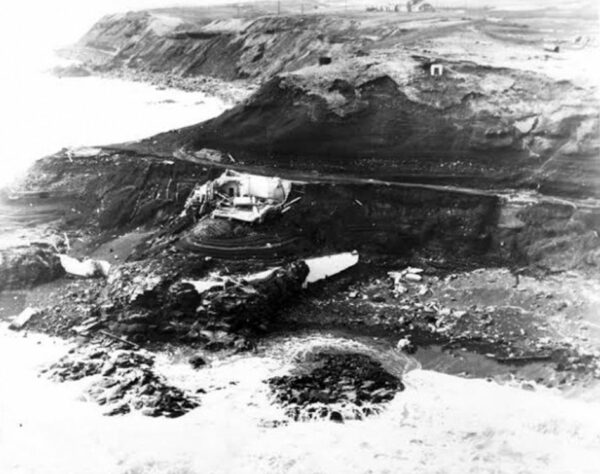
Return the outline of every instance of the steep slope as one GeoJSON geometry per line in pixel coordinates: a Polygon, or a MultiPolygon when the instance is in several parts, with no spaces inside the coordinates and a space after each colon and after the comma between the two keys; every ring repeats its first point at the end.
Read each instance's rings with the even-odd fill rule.
{"type": "Polygon", "coordinates": [[[482,67],[468,62],[446,62],[443,76],[430,76],[428,58],[405,55],[392,62],[360,58],[322,67],[312,67],[275,77],[244,103],[203,124],[153,138],[153,144],[173,149],[182,148],[187,156],[202,148],[217,148],[232,154],[242,163],[321,173],[337,173],[397,180],[414,180],[479,186],[502,185],[536,187],[555,192],[575,195],[598,194],[600,170],[598,131],[598,106],[593,90],[577,88],[565,81],[554,81],[542,75],[503,68],[482,67]]]}
{"type": "Polygon", "coordinates": [[[168,10],[131,13],[103,18],[79,43],[78,54],[94,60],[95,67],[109,71],[122,69],[182,77],[214,76],[227,80],[249,79],[263,85],[249,100],[212,121],[143,142],[135,147],[149,152],[164,151],[188,158],[201,148],[217,148],[232,154],[242,164],[268,166],[302,173],[313,172],[476,186],[521,186],[577,196],[599,195],[598,90],[590,81],[590,52],[598,44],[594,16],[576,8],[567,11],[505,12],[491,17],[487,11],[445,12],[424,15],[364,13],[259,16],[246,12],[231,18],[206,10],[168,10]],[[430,65],[437,62],[444,67],[442,76],[431,76],[430,65]],[[330,65],[316,66],[322,56],[331,59],[330,65]],[[547,43],[557,46],[560,53],[548,52],[547,43]]]}
{"type": "Polygon", "coordinates": [[[309,64],[314,64],[320,55],[351,49],[362,44],[361,38],[356,36],[356,29],[354,20],[331,17],[306,16],[217,19],[201,16],[193,21],[179,16],[145,11],[103,17],[76,45],[77,55],[104,69],[126,67],[140,71],[164,72],[175,75],[188,76],[208,75],[228,80],[248,78],[267,78],[282,71],[290,71],[309,64]]]}
{"type": "Polygon", "coordinates": [[[250,99],[212,121],[145,141],[133,147],[152,153],[163,151],[187,159],[206,146],[230,153],[243,165],[259,165],[299,173],[322,173],[474,186],[517,186],[576,196],[599,195],[598,89],[590,83],[590,52],[598,44],[594,17],[578,7],[571,10],[530,13],[469,11],[468,16],[456,11],[422,15],[353,12],[334,14],[259,16],[244,11],[233,17],[201,9],[148,11],[105,17],[78,43],[77,54],[91,60],[97,69],[157,73],[167,78],[213,76],[227,80],[249,79],[263,85],[250,99]],[[444,68],[442,76],[431,76],[430,65],[437,62],[444,68]],[[331,60],[331,65],[317,66],[323,56],[331,60]]]}
{"type": "Polygon", "coordinates": [[[260,82],[282,72],[289,72],[318,63],[319,57],[328,56],[335,62],[342,59],[369,55],[393,60],[398,53],[408,52],[451,60],[466,60],[497,67],[515,67],[526,70],[546,73],[558,78],[574,78],[585,82],[593,73],[590,50],[598,45],[597,11],[591,7],[581,9],[574,5],[562,10],[551,9],[535,12],[496,12],[491,16],[489,10],[449,10],[428,14],[352,11],[348,12],[274,15],[272,10],[258,8],[256,4],[249,5],[239,4],[237,9],[231,4],[228,9],[210,8],[185,8],[154,10],[112,15],[103,18],[73,47],[71,52],[104,70],[127,69],[132,71],[164,73],[174,76],[191,77],[209,75],[228,80],[249,78],[260,82]],[[547,45],[559,46],[560,54],[548,54],[547,45]]]}

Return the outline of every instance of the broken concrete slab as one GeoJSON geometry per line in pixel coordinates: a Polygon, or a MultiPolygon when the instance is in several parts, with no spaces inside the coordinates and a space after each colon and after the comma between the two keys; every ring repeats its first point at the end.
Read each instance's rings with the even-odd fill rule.
{"type": "Polygon", "coordinates": [[[110,264],[103,260],[85,259],[82,261],[67,255],[61,254],[59,256],[60,262],[66,273],[72,275],[84,278],[107,277],[110,269],[110,264]]]}
{"type": "Polygon", "coordinates": [[[15,317],[9,325],[9,329],[17,331],[23,329],[32,318],[40,314],[41,311],[37,308],[28,307],[22,311],[19,315],[15,316],[15,317]]]}
{"type": "Polygon", "coordinates": [[[309,269],[309,273],[305,281],[305,286],[312,283],[328,278],[341,272],[357,264],[359,260],[359,256],[358,252],[354,251],[352,252],[347,252],[307,259],[305,261],[309,269]]]}

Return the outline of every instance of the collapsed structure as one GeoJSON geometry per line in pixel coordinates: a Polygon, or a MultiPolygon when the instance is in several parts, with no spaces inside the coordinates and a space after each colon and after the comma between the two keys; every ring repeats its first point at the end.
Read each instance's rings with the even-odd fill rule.
{"type": "Polygon", "coordinates": [[[292,182],[276,177],[269,177],[237,172],[233,170],[226,170],[220,177],[196,187],[192,192],[185,205],[185,212],[191,211],[203,215],[212,210],[213,217],[237,220],[249,223],[262,222],[270,215],[284,212],[292,203],[286,204],[292,188],[292,182]]]}

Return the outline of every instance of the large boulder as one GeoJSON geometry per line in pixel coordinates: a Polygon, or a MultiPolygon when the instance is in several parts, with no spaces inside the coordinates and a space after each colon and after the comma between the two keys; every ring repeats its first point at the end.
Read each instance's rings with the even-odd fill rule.
{"type": "Polygon", "coordinates": [[[7,289],[27,288],[39,284],[51,281],[62,276],[65,272],[58,255],[57,249],[52,244],[39,243],[35,243],[30,245],[13,247],[4,249],[0,249],[0,291],[7,289]]]}

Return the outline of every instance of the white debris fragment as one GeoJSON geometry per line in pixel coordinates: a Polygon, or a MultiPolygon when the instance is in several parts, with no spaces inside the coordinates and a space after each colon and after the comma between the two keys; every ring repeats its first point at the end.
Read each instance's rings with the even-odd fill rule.
{"type": "MultiPolygon", "coordinates": [[[[394,285],[394,291],[396,295],[405,293],[409,290],[401,281],[415,282],[419,282],[423,280],[423,276],[421,274],[424,269],[413,267],[408,267],[401,271],[392,271],[388,272],[388,276],[393,279],[394,285]]],[[[427,293],[428,289],[427,285],[421,285],[419,291],[419,295],[423,296],[427,293]]]]}
{"type": "Polygon", "coordinates": [[[247,275],[244,278],[245,281],[251,283],[251,282],[255,282],[263,280],[269,277],[277,270],[281,268],[282,267],[274,267],[276,268],[271,268],[263,271],[247,275]]]}
{"type": "Polygon", "coordinates": [[[393,282],[400,281],[404,275],[403,272],[391,271],[389,273],[388,271],[388,276],[392,278],[395,281],[393,282]]]}
{"type": "Polygon", "coordinates": [[[424,271],[422,268],[412,267],[408,267],[404,270],[406,273],[413,274],[419,274],[423,272],[424,271]]]}
{"type": "Polygon", "coordinates": [[[408,337],[404,337],[399,340],[396,345],[397,349],[402,350],[411,344],[409,339],[408,337]]]}
{"type": "Polygon", "coordinates": [[[217,288],[218,287],[222,288],[226,282],[223,280],[182,280],[182,283],[187,283],[192,285],[197,293],[200,295],[213,288],[217,288]]]}
{"type": "Polygon", "coordinates": [[[88,147],[72,147],[67,150],[67,155],[72,162],[72,157],[83,158],[93,157],[98,155],[102,152],[102,148],[88,147]]]}
{"type": "Polygon", "coordinates": [[[107,261],[88,259],[81,261],[75,258],[62,254],[59,257],[61,263],[66,273],[84,278],[103,277],[107,277],[110,269],[110,265],[107,261]]]}
{"type": "Polygon", "coordinates": [[[206,160],[214,162],[223,162],[226,155],[222,151],[207,148],[203,148],[197,151],[192,154],[197,158],[206,160]]]}
{"type": "Polygon", "coordinates": [[[319,257],[304,260],[309,269],[309,272],[304,283],[304,286],[337,274],[357,264],[359,260],[359,256],[358,252],[354,251],[319,257]]]}
{"type": "MultiPolygon", "coordinates": [[[[214,288],[224,288],[227,283],[238,281],[238,279],[220,275],[218,273],[214,273],[209,278],[200,280],[189,280],[191,279],[182,280],[182,283],[192,284],[196,292],[200,295],[214,288]]],[[[282,267],[274,267],[266,270],[244,276],[240,279],[248,283],[255,283],[267,279],[277,270],[282,267]]]]}
{"type": "Polygon", "coordinates": [[[406,280],[418,282],[422,280],[422,279],[421,275],[414,273],[408,273],[404,276],[406,280]]]}
{"type": "Polygon", "coordinates": [[[17,316],[16,315],[10,324],[9,323],[9,328],[13,330],[21,330],[32,318],[40,313],[40,309],[34,308],[29,307],[24,310],[17,316]]]}

